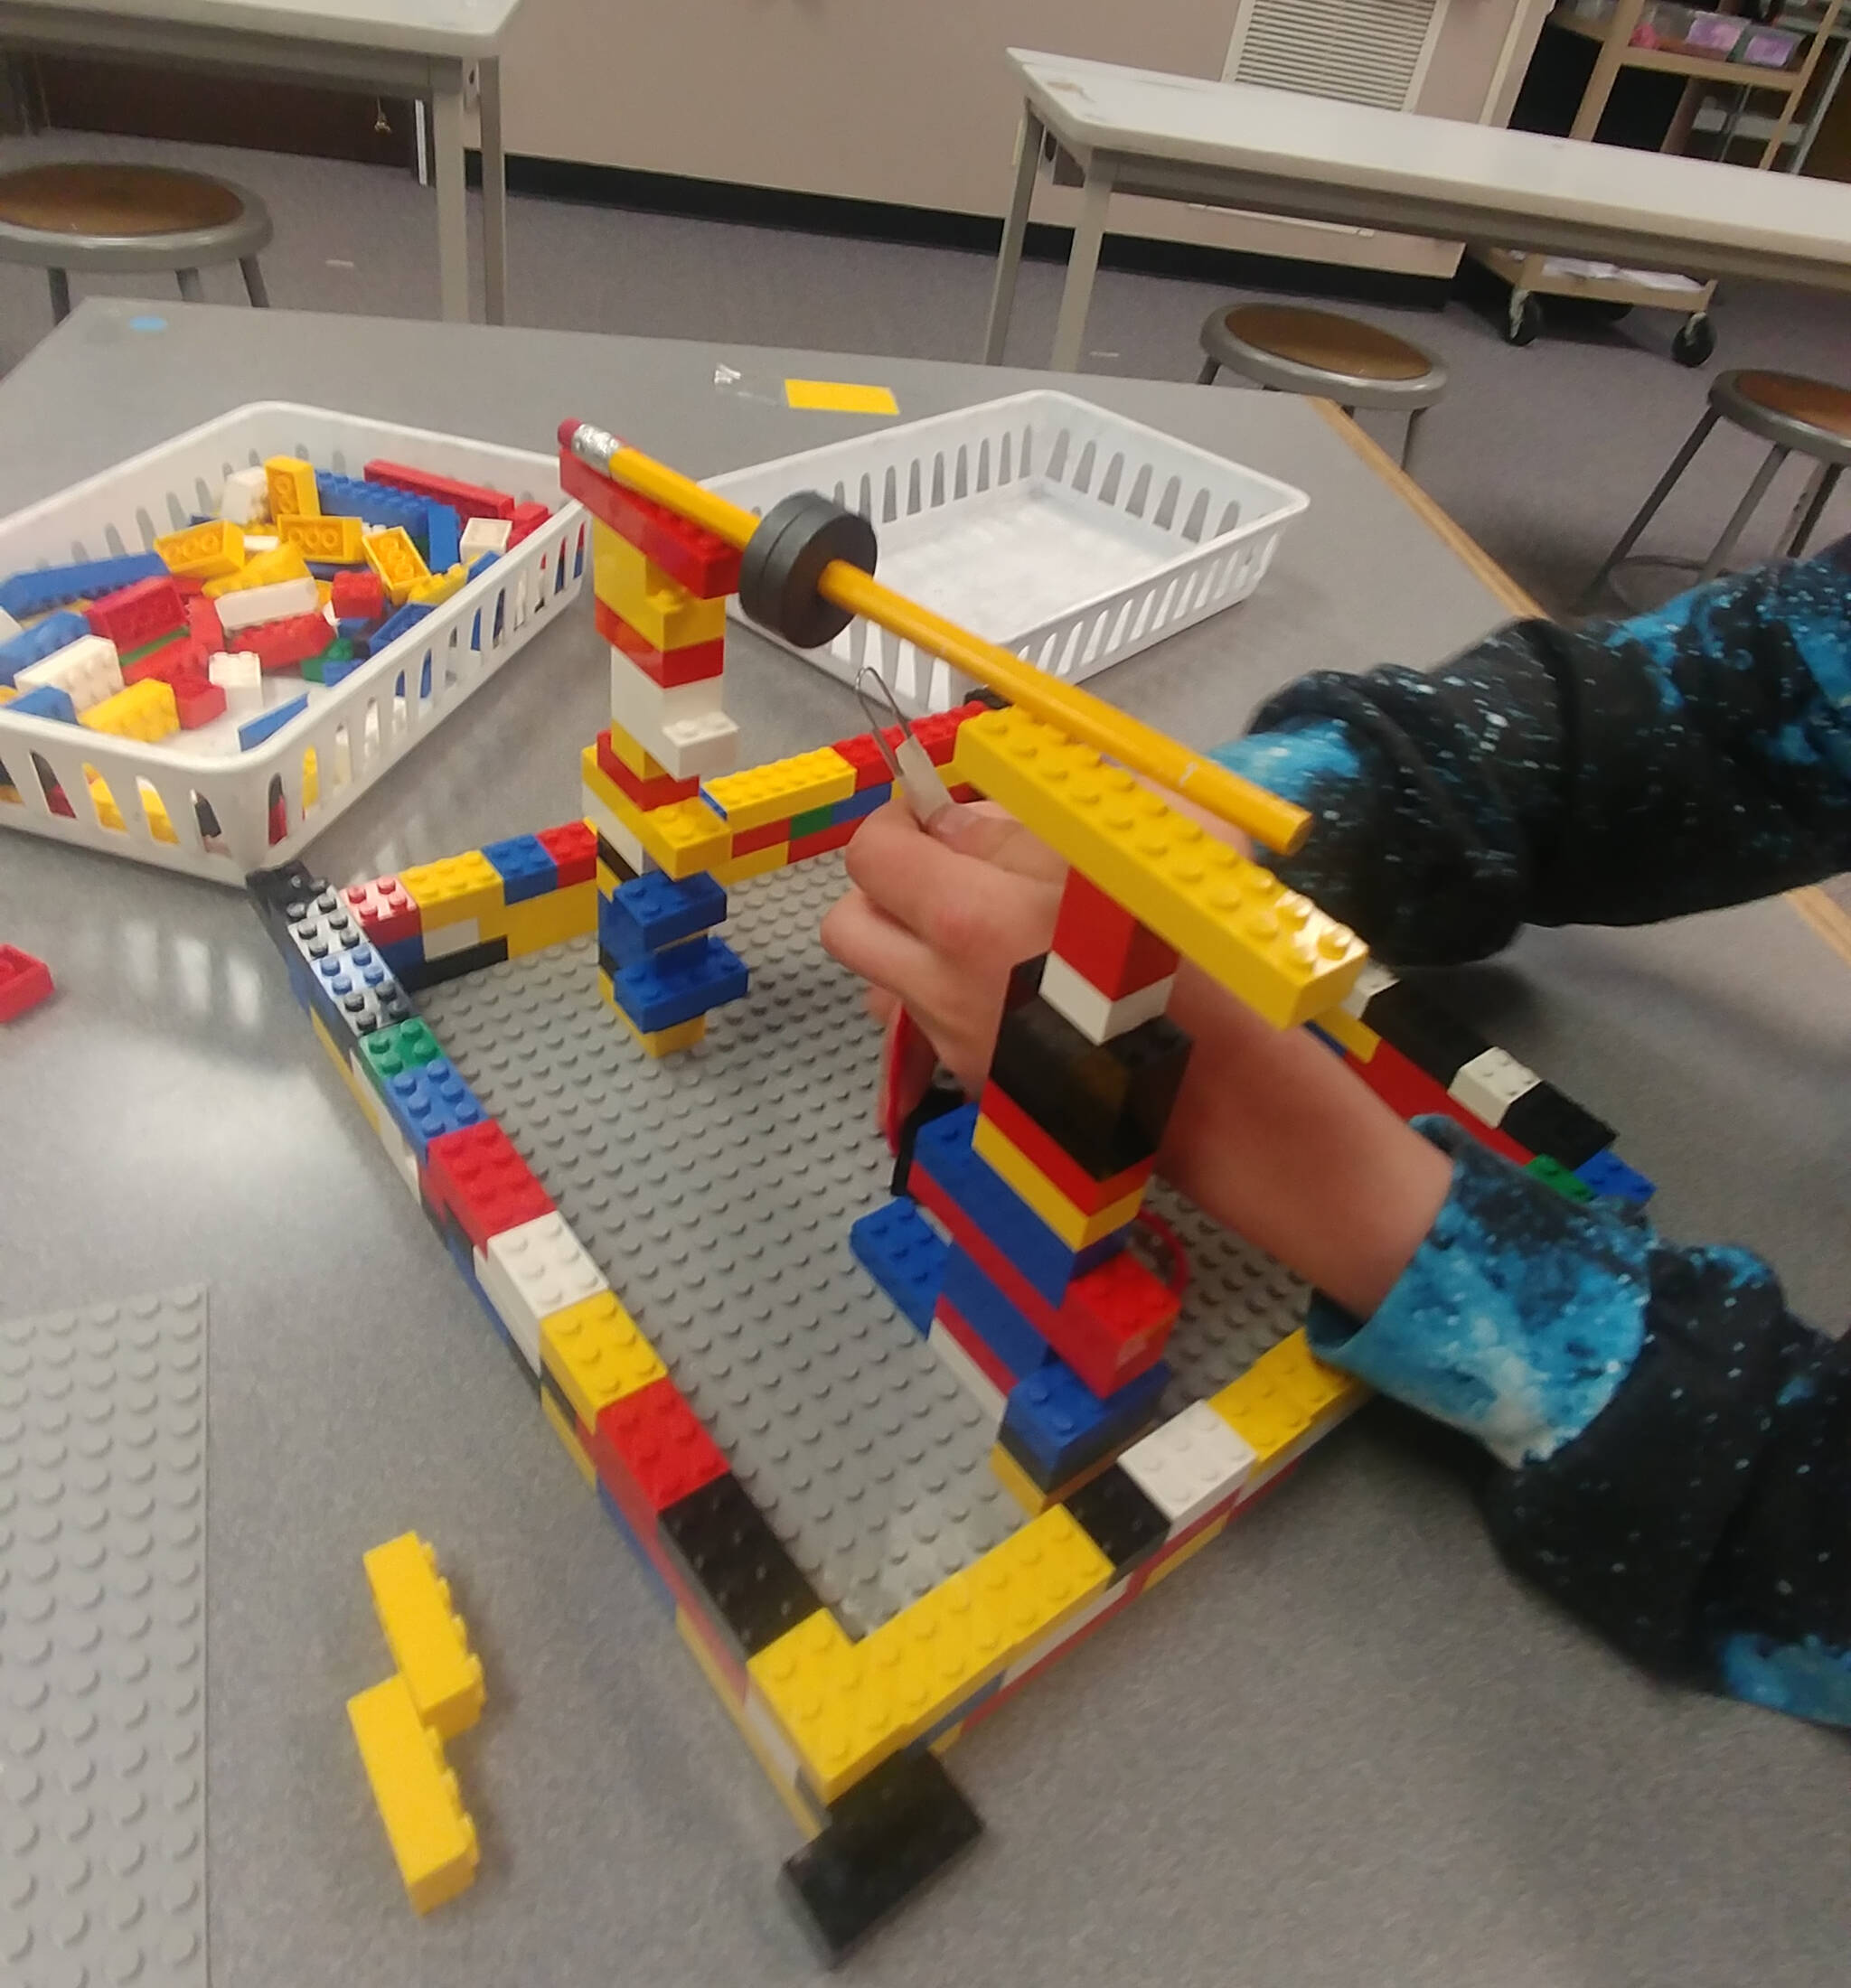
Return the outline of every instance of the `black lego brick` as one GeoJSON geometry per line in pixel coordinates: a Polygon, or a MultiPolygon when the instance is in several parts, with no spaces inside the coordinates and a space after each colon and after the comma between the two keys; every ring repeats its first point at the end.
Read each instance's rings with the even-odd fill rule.
{"type": "Polygon", "coordinates": [[[1112,1562],[1115,1574],[1123,1574],[1156,1552],[1168,1537],[1168,1519],[1123,1468],[1115,1463],[1078,1488],[1065,1501],[1069,1513],[1112,1562]]]}
{"type": "Polygon", "coordinates": [[[889,1192],[895,1198],[910,1195],[910,1170],[919,1131],[926,1124],[954,1111],[965,1102],[962,1090],[951,1080],[935,1080],[903,1122],[899,1131],[889,1192]]]}
{"type": "Polygon", "coordinates": [[[597,853],[598,859],[613,871],[620,882],[632,881],[638,873],[615,849],[601,833],[597,836],[597,853]]]}
{"type": "Polygon", "coordinates": [[[894,1756],[848,1791],[829,1811],[830,1821],[817,1837],[785,1862],[780,1881],[825,1965],[837,1965],[879,1925],[982,1834],[982,1823],[934,1754],[925,1750],[894,1756]]]}
{"type": "Polygon", "coordinates": [[[1369,999],[1363,1015],[1364,1024],[1443,1086],[1449,1086],[1462,1066],[1490,1046],[1477,1032],[1405,980],[1398,980],[1369,999]]]}
{"type": "Polygon", "coordinates": [[[1509,1107],[1500,1122],[1499,1130],[1535,1154],[1551,1158],[1572,1171],[1586,1163],[1614,1142],[1616,1131],[1544,1082],[1539,1082],[1509,1107]]]}
{"type": "Polygon", "coordinates": [[[697,1590],[708,1599],[715,1617],[732,1635],[744,1658],[750,1658],[822,1606],[818,1597],[738,1480],[728,1472],[662,1511],[660,1530],[697,1590]]]}
{"type": "Polygon", "coordinates": [[[425,961],[399,969],[396,976],[408,991],[416,992],[504,961],[508,957],[507,939],[500,937],[448,953],[434,961],[425,961]]]}
{"type": "Polygon", "coordinates": [[[299,861],[292,861],[279,867],[251,871],[246,877],[246,887],[266,925],[276,931],[300,919],[313,902],[331,886],[299,861]]]}
{"type": "Polygon", "coordinates": [[[1190,1054],[1189,1037],[1165,1017],[1156,1017],[1102,1045],[1095,1045],[1038,994],[1005,1008],[990,1073],[991,1080],[1095,1179],[1104,1180],[1152,1158],[1160,1143],[1190,1054]]]}

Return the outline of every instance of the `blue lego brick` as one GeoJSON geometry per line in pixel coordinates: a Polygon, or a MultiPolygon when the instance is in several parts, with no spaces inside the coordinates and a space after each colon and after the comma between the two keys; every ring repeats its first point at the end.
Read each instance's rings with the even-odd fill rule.
{"type": "Polygon", "coordinates": [[[78,612],[64,610],[53,614],[0,645],[0,684],[12,686],[19,670],[44,660],[91,633],[84,616],[78,612]]]}
{"type": "Polygon", "coordinates": [[[56,685],[42,684],[23,692],[5,706],[5,710],[14,716],[28,716],[75,724],[76,720],[75,704],[67,691],[56,685]]]}
{"type": "Polygon", "coordinates": [[[424,964],[424,951],[421,934],[413,934],[406,939],[385,945],[378,949],[388,968],[397,976],[402,980],[424,964]]]}
{"type": "MultiPolygon", "coordinates": [[[[428,603],[409,602],[390,614],[366,640],[370,655],[377,655],[391,642],[406,633],[433,611],[428,603]]],[[[423,695],[429,695],[428,673],[423,695]]]]}
{"type": "Polygon", "coordinates": [[[440,1058],[391,1076],[382,1088],[384,1102],[409,1143],[420,1167],[426,1165],[429,1142],[441,1134],[482,1122],[486,1115],[475,1097],[447,1059],[440,1058]]]}
{"type": "Polygon", "coordinates": [[[362,654],[367,651],[373,631],[380,624],[363,617],[343,618],[335,623],[336,638],[351,642],[362,654]]]}
{"type": "Polygon", "coordinates": [[[880,783],[854,792],[831,808],[831,824],[860,819],[875,811],[892,797],[891,783],[880,783]]]}
{"type": "Polygon", "coordinates": [[[331,582],[342,574],[354,571],[363,566],[363,561],[358,560],[351,562],[324,562],[309,560],[305,562],[310,576],[319,581],[331,582]]]}
{"type": "Polygon", "coordinates": [[[460,519],[451,507],[437,502],[426,502],[427,537],[426,553],[427,564],[433,574],[446,571],[460,561],[460,519]]]}
{"type": "Polygon", "coordinates": [[[318,496],[324,514],[334,516],[356,516],[371,525],[404,527],[422,550],[428,544],[428,507],[424,502],[389,487],[316,471],[318,496]]]}
{"type": "MultiPolygon", "coordinates": [[[[481,554],[472,562],[467,570],[466,580],[472,581],[489,570],[502,556],[491,550],[481,554]]],[[[479,647],[479,614],[477,618],[478,639],[474,645],[479,647]]]]}
{"type": "Polygon", "coordinates": [[[1655,1195],[1655,1184],[1609,1150],[1602,1150],[1574,1170],[1575,1176],[1600,1196],[1643,1205],[1655,1195]]]}
{"type": "Polygon", "coordinates": [[[361,667],[370,659],[362,652],[344,658],[323,658],[321,665],[321,682],[324,688],[332,688],[361,667]]]}
{"type": "Polygon", "coordinates": [[[600,900],[599,943],[623,968],[723,923],[728,904],[725,890],[712,877],[702,872],[676,883],[659,872],[649,872],[625,882],[610,897],[600,900]]]}
{"type": "Polygon", "coordinates": [[[1161,1360],[1116,1393],[1102,1401],[1064,1363],[1055,1360],[1018,1382],[1008,1397],[1002,1428],[1003,1440],[1010,1452],[1041,1488],[1052,1488],[1129,1442],[1152,1416],[1171,1374],[1161,1360]]]}
{"type": "Polygon", "coordinates": [[[99,597],[149,577],[164,576],[168,569],[158,555],[148,553],[34,569],[14,574],[0,583],[0,608],[19,621],[65,605],[76,599],[99,597]]]}
{"type": "Polygon", "coordinates": [[[555,859],[537,837],[528,834],[484,846],[480,853],[488,859],[503,880],[504,904],[510,906],[553,892],[558,886],[558,870],[555,859]]]}
{"type": "Polygon", "coordinates": [[[311,962],[310,969],[318,1005],[324,1009],[324,1018],[343,1024],[343,1009],[354,995],[371,997],[366,1007],[394,998],[409,1008],[399,984],[377,948],[365,943],[311,962]]]}
{"type": "Polygon", "coordinates": [[[240,750],[249,750],[265,742],[307,708],[308,698],[305,693],[266,710],[238,727],[238,739],[240,750]]]}
{"type": "Polygon", "coordinates": [[[958,1244],[950,1244],[943,1273],[941,1295],[1017,1380],[1033,1373],[1057,1357],[1051,1346],[1028,1318],[958,1244]]]}
{"type": "Polygon", "coordinates": [[[705,935],[615,971],[612,977],[615,999],[634,1027],[644,1034],[669,1028],[747,994],[749,977],[744,962],[720,940],[705,935]]]}
{"type": "Polygon", "coordinates": [[[1050,1305],[1059,1306],[1073,1279],[1110,1258],[1124,1246],[1123,1230],[1076,1252],[971,1147],[979,1107],[972,1102],[926,1123],[917,1133],[914,1155],[971,1223],[983,1233],[1050,1305]]]}
{"type": "Polygon", "coordinates": [[[674,1595],[639,1540],[615,1497],[600,1478],[597,1485],[598,1498],[606,1514],[616,1526],[657,1601],[671,1617],[674,1616],[678,1605],[674,1595]]]}
{"type": "Polygon", "coordinates": [[[948,1244],[928,1225],[911,1199],[900,1198],[864,1214],[850,1227],[850,1249],[899,1311],[922,1336],[928,1332],[944,1274],[948,1244]]]}
{"type": "Polygon", "coordinates": [[[1305,1024],[1309,1033],[1340,1059],[1345,1058],[1346,1051],[1343,1045],[1315,1024],[1305,1024]]]}

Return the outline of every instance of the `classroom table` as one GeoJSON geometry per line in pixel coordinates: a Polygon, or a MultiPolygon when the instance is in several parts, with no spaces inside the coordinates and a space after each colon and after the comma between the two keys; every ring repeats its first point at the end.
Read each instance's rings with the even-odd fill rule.
{"type": "Polygon", "coordinates": [[[474,92],[479,111],[484,309],[489,324],[504,323],[506,286],[506,191],[499,63],[509,27],[522,0],[0,0],[0,52],[63,53],[212,69],[259,79],[427,98],[431,106],[432,167],[437,199],[441,315],[465,321],[470,314],[465,155],[465,100],[474,92]]]}
{"type": "Polygon", "coordinates": [[[1851,186],[1790,176],[1771,182],[1742,167],[1358,105],[1301,94],[1011,49],[1007,56],[1025,98],[1014,181],[1000,248],[982,356],[990,364],[1002,360],[1035,183],[1048,143],[1076,170],[1083,187],[1049,363],[1058,371],[1078,370],[1087,310],[1112,197],[1118,192],[1527,250],[1600,258],[1630,266],[1769,278],[1851,291],[1851,186]]]}
{"type": "MultiPolygon", "coordinates": [[[[0,935],[52,961],[56,1000],[0,1038],[0,1246],[6,1317],[203,1280],[211,1289],[208,1777],[211,1961],[217,1988],[785,1983],[814,1979],[816,1965],[773,1888],[796,1833],[463,1289],[448,1256],[383,1162],[292,999],[269,939],[237,893],[0,830],[0,935]],[[385,1673],[360,1555],[409,1525],[434,1540],[460,1584],[492,1694],[463,1768],[484,1849],[474,1890],[423,1921],[407,1910],[345,1728],[343,1700],[385,1673]]],[[[1272,1988],[1836,1987],[1844,1981],[1851,1821],[1843,1738],[1651,1684],[1500,1570],[1460,1484],[1409,1421],[1377,1403],[1314,1452],[1293,1481],[955,1750],[951,1767],[988,1824],[985,1838],[851,1964],[858,1983],[1120,1988],[1127,1978],[1272,1988]]],[[[144,305],[90,299],[0,387],[0,509],[28,502],[240,401],[281,396],[544,449],[563,416],[589,417],[702,475],[860,432],[870,417],[789,409],[787,375],[887,384],[910,417],[976,402],[1037,379],[948,363],[179,306],[154,331],[144,305]]],[[[1782,901],[1640,932],[1531,933],[1494,965],[1443,977],[1444,994],[1481,1028],[1621,1127],[1622,1153],[1662,1183],[1659,1214],[1675,1233],[1734,1237],[1771,1252],[1799,1305],[1836,1322],[1851,1283],[1851,1018],[1844,961],[1782,901]]],[[[1094,680],[1100,692],[1186,737],[1227,736],[1268,689],[1310,666],[1432,661],[1503,619],[1512,590],[1347,424],[1295,398],[1100,379],[1098,400],[1298,483],[1311,500],[1252,600],[1094,680]]],[[[307,852],[341,882],[559,821],[577,811],[578,748],[607,717],[607,670],[583,600],[307,852]]],[[[743,633],[732,642],[728,698],[755,758],[806,748],[857,726],[850,692],[800,660],[743,633]]]]}

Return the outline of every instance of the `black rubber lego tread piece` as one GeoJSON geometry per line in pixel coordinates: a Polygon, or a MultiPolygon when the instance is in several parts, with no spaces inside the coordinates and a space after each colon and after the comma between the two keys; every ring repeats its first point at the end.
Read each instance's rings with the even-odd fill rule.
{"type": "Polygon", "coordinates": [[[1113,1565],[1114,1574],[1123,1574],[1154,1553],[1168,1537],[1168,1519],[1128,1474],[1115,1463],[1083,1485],[1065,1501],[1067,1510],[1113,1565]]]}
{"type": "Polygon", "coordinates": [[[408,991],[416,992],[504,961],[509,957],[507,938],[500,936],[435,959],[409,964],[396,971],[396,977],[408,991]]]}
{"type": "Polygon", "coordinates": [[[1508,1107],[1498,1129],[1534,1154],[1548,1158],[1573,1172],[1611,1145],[1617,1136],[1616,1130],[1541,1080],[1508,1107]]]}
{"type": "Polygon", "coordinates": [[[1450,1086],[1461,1068],[1491,1046],[1470,1027],[1425,994],[1398,980],[1368,1000],[1362,1017],[1367,1027],[1443,1086],[1450,1086]]]}
{"type": "Polygon", "coordinates": [[[744,1658],[750,1658],[822,1607],[821,1600],[738,1479],[727,1472],[664,1510],[659,1519],[660,1530],[696,1589],[708,1599],[716,1619],[728,1630],[744,1658]]]}

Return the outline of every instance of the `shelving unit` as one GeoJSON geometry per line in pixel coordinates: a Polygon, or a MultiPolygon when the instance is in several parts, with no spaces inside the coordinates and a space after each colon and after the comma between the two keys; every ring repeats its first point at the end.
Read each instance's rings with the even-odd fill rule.
{"type": "MultiPolygon", "coordinates": [[[[1591,20],[1560,5],[1548,15],[1548,23],[1598,45],[1600,52],[1569,132],[1571,139],[1592,142],[1621,71],[1630,69],[1678,76],[1693,86],[1720,86],[1775,98],[1776,107],[1757,165],[1744,170],[1767,171],[1774,164],[1838,18],[1845,0],[1828,0],[1797,64],[1778,69],[1702,54],[1631,44],[1649,0],[1618,0],[1606,21],[1591,20]]],[[[1637,307],[1679,310],[1686,317],[1673,340],[1673,355],[1682,365],[1701,366],[1714,354],[1715,340],[1708,314],[1715,281],[1669,273],[1602,267],[1536,254],[1520,255],[1494,246],[1474,246],[1472,257],[1510,286],[1506,332],[1508,342],[1520,346],[1533,342],[1542,328],[1540,296],[1553,295],[1593,299],[1623,310],[1637,307]]],[[[1673,125],[1674,134],[1687,126],[1681,116],[1673,125]]],[[[1744,36],[1756,31],[1744,23],[1744,36]]]]}

